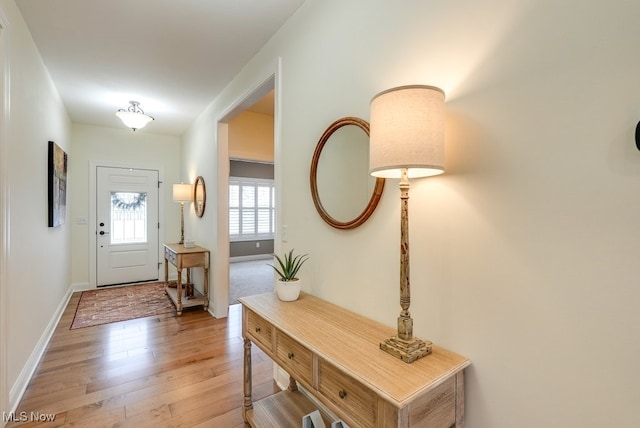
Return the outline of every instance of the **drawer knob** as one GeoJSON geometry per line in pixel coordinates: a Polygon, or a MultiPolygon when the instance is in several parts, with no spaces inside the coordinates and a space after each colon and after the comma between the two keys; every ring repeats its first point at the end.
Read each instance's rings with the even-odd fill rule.
{"type": "Polygon", "coordinates": [[[260,333],[261,332],[261,328],[260,327],[256,327],[255,329],[256,333],[260,333]]]}
{"type": "Polygon", "coordinates": [[[288,357],[289,359],[293,359],[294,358],[294,354],[295,353],[292,352],[288,353],[288,357]]]}
{"type": "Polygon", "coordinates": [[[340,390],[339,393],[338,392],[340,398],[342,399],[346,398],[347,394],[347,392],[343,390],[340,390]]]}

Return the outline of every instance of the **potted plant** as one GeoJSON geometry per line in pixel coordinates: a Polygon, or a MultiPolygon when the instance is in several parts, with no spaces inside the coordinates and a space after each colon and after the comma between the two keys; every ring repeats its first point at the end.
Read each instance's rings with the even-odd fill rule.
{"type": "Polygon", "coordinates": [[[308,259],[308,255],[294,255],[294,250],[292,249],[281,258],[278,255],[274,254],[277,264],[270,265],[279,276],[276,282],[276,291],[280,300],[287,301],[295,301],[299,296],[301,285],[301,280],[296,276],[302,266],[308,259]]]}

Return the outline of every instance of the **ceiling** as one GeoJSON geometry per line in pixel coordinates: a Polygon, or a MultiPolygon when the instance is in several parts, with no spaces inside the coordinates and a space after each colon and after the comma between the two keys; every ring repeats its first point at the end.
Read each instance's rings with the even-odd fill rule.
{"type": "Polygon", "coordinates": [[[51,77],[73,122],[110,127],[124,127],[114,113],[121,108],[127,109],[130,100],[138,101],[142,109],[156,120],[140,131],[181,136],[191,123],[296,10],[305,0],[103,0],[16,0],[51,77]]]}

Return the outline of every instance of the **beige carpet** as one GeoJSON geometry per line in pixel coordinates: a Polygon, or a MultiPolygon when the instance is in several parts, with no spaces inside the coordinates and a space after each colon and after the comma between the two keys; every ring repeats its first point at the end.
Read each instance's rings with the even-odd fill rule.
{"type": "Polygon", "coordinates": [[[167,313],[175,310],[171,301],[164,291],[165,282],[96,289],[82,292],[75,316],[70,329],[74,329],[151,316],[167,313]]]}
{"type": "Polygon", "coordinates": [[[274,269],[267,265],[273,261],[270,259],[261,259],[255,260],[230,263],[230,287],[229,304],[236,304],[238,298],[256,294],[261,294],[274,291],[274,269]]]}

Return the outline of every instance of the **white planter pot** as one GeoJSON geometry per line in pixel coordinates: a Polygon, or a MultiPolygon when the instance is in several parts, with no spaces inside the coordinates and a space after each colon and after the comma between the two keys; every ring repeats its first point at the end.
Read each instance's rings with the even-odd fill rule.
{"type": "Polygon", "coordinates": [[[276,283],[276,291],[279,299],[283,301],[294,301],[298,299],[300,293],[301,287],[301,279],[297,279],[289,281],[283,281],[277,278],[276,283]]]}

